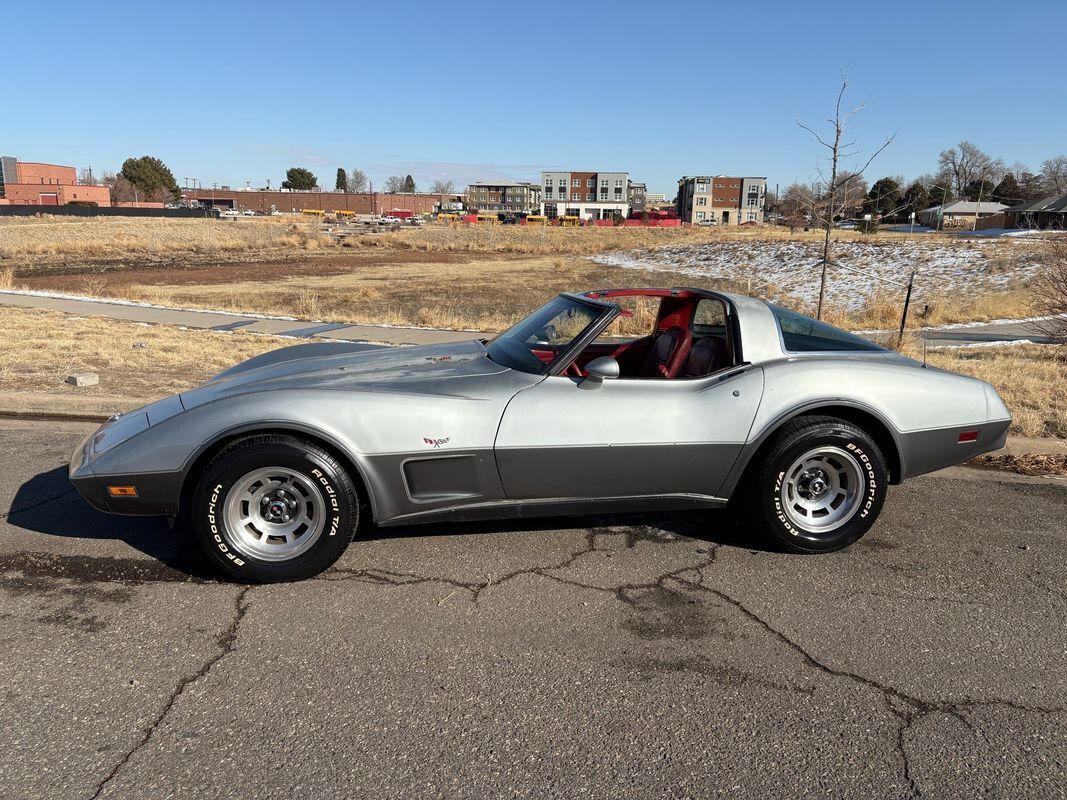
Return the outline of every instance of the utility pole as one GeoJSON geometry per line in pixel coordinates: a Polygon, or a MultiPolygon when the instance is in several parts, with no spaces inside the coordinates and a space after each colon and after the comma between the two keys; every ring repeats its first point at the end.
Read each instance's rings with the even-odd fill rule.
{"type": "Polygon", "coordinates": [[[980,179],[980,186],[977,205],[975,211],[974,220],[972,226],[972,232],[976,231],[976,227],[981,204],[982,200],[982,196],[984,188],[985,174],[983,173],[980,179]]]}

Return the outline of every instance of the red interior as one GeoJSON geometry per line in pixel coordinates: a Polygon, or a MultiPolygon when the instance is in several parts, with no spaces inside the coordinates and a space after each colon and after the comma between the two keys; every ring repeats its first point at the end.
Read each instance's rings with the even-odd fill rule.
{"type": "MultiPolygon", "coordinates": [[[[661,298],[654,334],[621,343],[604,342],[588,345],[562,373],[567,375],[584,377],[587,373],[585,367],[590,361],[606,356],[614,358],[619,364],[621,377],[675,378],[701,377],[733,363],[728,331],[725,340],[716,347],[697,347],[702,337],[688,335],[696,307],[700,299],[707,299],[705,295],[685,290],[655,289],[616,289],[586,293],[591,299],[606,299],[637,296],[661,298]],[[672,352],[665,367],[654,365],[651,355],[659,337],[671,329],[680,329],[687,334],[672,352]],[[716,354],[712,360],[707,357],[710,348],[716,354]]],[[[547,350],[534,350],[535,354],[548,364],[557,354],[547,350]]],[[[632,312],[624,310],[623,315],[632,317],[632,312]]]]}

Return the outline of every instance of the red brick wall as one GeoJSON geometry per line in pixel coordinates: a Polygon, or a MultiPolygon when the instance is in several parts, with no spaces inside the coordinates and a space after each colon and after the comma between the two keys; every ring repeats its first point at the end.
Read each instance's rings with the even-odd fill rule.
{"type": "Polygon", "coordinates": [[[72,185],[76,183],[76,169],[71,167],[32,162],[17,161],[17,169],[20,184],[63,184],[72,185]]]}
{"type": "MultiPolygon", "coordinates": [[[[75,200],[82,201],[95,201],[98,205],[105,206],[110,205],[110,192],[107,187],[29,183],[6,184],[4,188],[5,199],[9,200],[8,204],[24,204],[33,205],[42,203],[41,195],[57,195],[57,204],[65,204],[75,200]]],[[[50,198],[46,197],[43,202],[50,202],[50,198]]]]}
{"type": "Polygon", "coordinates": [[[406,194],[368,193],[307,192],[253,191],[198,190],[183,190],[185,201],[197,200],[203,204],[210,204],[212,200],[221,205],[232,205],[239,210],[248,209],[259,212],[269,212],[272,205],[279,211],[285,213],[307,209],[316,209],[326,211],[351,211],[358,214],[385,214],[394,209],[410,210],[418,214],[432,213],[441,201],[441,196],[424,194],[414,195],[406,194]]]}

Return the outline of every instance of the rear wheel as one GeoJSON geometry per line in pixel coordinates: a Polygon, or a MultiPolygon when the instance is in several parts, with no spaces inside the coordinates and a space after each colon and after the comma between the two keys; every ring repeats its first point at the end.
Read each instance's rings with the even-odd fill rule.
{"type": "Polygon", "coordinates": [[[855,425],[837,418],[811,416],[796,418],[779,432],[762,463],[755,466],[747,490],[747,512],[755,525],[786,550],[805,553],[827,552],[843,548],[862,537],[873,524],[884,503],[888,479],[884,457],[871,437],[855,425]]]}
{"type": "Polygon", "coordinates": [[[255,435],[230,443],[208,465],[195,490],[192,506],[192,522],[199,542],[212,561],[233,576],[258,583],[304,579],[325,570],[339,558],[351,540],[359,522],[358,493],[350,477],[333,456],[316,446],[289,435],[255,435]]]}

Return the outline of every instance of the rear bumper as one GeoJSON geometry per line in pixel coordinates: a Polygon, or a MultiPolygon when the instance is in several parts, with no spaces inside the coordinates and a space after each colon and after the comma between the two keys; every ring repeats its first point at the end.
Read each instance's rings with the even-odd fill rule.
{"type": "Polygon", "coordinates": [[[903,477],[908,478],[965,462],[979,455],[1002,448],[1005,444],[1011,418],[976,424],[911,432],[901,435],[900,444],[903,477]],[[978,430],[977,440],[960,443],[960,434],[978,430]]]}

